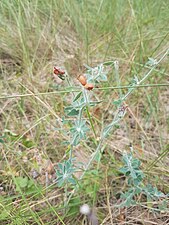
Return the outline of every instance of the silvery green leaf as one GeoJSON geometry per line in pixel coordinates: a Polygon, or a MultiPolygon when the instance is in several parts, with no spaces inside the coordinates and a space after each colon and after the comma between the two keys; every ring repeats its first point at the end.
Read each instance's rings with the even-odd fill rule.
{"type": "Polygon", "coordinates": [[[70,177],[69,179],[68,177],[68,182],[74,185],[76,185],[77,182],[76,181],[74,178],[70,177]]]}
{"type": "Polygon", "coordinates": [[[114,61],[106,61],[108,62],[104,62],[103,65],[108,66],[110,66],[114,65],[114,61]]]}
{"type": "Polygon", "coordinates": [[[79,114],[79,110],[73,108],[73,109],[66,114],[69,116],[77,116],[79,114]]]}
{"type": "Polygon", "coordinates": [[[82,94],[82,92],[79,92],[75,97],[73,101],[74,102],[78,100],[82,94]]]}
{"type": "Polygon", "coordinates": [[[145,64],[151,66],[157,65],[158,61],[157,63],[157,60],[150,57],[149,59],[148,57],[148,62],[145,64]]]}
{"type": "Polygon", "coordinates": [[[59,179],[57,182],[58,187],[62,187],[64,183],[64,180],[63,179],[59,179]]]}
{"type": "Polygon", "coordinates": [[[120,172],[124,174],[126,174],[128,171],[129,170],[125,167],[123,167],[119,169],[119,173],[120,172]]]}

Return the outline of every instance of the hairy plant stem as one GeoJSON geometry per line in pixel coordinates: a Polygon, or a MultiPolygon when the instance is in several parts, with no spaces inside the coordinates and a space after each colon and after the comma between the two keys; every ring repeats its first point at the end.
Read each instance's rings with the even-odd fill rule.
{"type": "MultiPolygon", "coordinates": [[[[79,179],[79,181],[82,180],[82,179],[86,173],[86,172],[90,167],[96,156],[100,150],[103,142],[107,135],[112,129],[114,125],[118,123],[123,117],[118,117],[118,111],[121,105],[121,103],[119,107],[118,107],[116,115],[111,123],[107,127],[105,134],[104,131],[106,128],[104,129],[103,130],[101,134],[100,140],[97,147],[95,151],[91,157],[84,170],[82,174],[79,179]]],[[[139,85],[147,79],[151,73],[155,68],[165,57],[169,52],[169,49],[167,49],[167,50],[163,55],[158,61],[150,70],[136,85],[132,87],[131,86],[129,87],[133,89],[130,89],[127,93],[121,100],[124,101],[137,87],[139,85]]],[[[71,198],[77,189],[78,187],[78,185],[77,184],[71,193],[68,199],[67,204],[68,204],[71,198]]],[[[85,89],[83,92],[86,102],[88,102],[87,99],[88,101],[85,91],[84,93],[85,89]]]]}
{"type": "Polygon", "coordinates": [[[89,111],[89,102],[87,92],[83,87],[83,93],[82,91],[85,101],[86,105],[85,106],[88,118],[89,118],[89,121],[92,128],[93,134],[94,132],[95,140],[96,138],[96,133],[92,119],[89,111]]]}
{"type": "Polygon", "coordinates": [[[124,101],[137,87],[138,86],[147,79],[152,72],[157,66],[166,56],[169,52],[169,49],[167,49],[167,50],[163,55],[157,62],[150,70],[146,75],[145,73],[145,76],[139,81],[138,82],[135,86],[131,87],[131,88],[127,93],[124,97],[123,95],[122,101],[124,101]]]}

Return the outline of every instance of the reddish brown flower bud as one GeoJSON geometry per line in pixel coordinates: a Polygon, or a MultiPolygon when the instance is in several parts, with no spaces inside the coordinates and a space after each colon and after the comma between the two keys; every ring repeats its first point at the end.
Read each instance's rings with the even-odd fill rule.
{"type": "Polygon", "coordinates": [[[90,90],[92,90],[94,87],[94,85],[90,83],[88,83],[85,85],[85,89],[90,90]]]}
{"type": "Polygon", "coordinates": [[[87,81],[85,76],[81,75],[78,77],[79,82],[84,86],[87,84],[87,81]]]}
{"type": "Polygon", "coordinates": [[[54,67],[54,71],[53,69],[54,74],[59,75],[64,75],[65,73],[66,72],[60,69],[61,68],[54,67]]]}

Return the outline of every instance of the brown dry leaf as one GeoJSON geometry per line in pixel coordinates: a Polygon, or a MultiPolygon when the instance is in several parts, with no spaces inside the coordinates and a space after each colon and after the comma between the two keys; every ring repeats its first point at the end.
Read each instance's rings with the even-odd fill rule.
{"type": "Polygon", "coordinates": [[[48,160],[46,164],[48,164],[46,166],[46,170],[48,173],[49,174],[53,174],[55,172],[53,163],[49,160],[48,160]]]}
{"type": "Polygon", "coordinates": [[[118,221],[121,223],[122,222],[123,224],[125,220],[125,216],[124,209],[123,211],[121,208],[120,213],[117,217],[118,221]]]}
{"type": "Polygon", "coordinates": [[[98,118],[102,117],[101,116],[101,111],[100,107],[96,107],[94,110],[94,116],[96,116],[98,118]]]}

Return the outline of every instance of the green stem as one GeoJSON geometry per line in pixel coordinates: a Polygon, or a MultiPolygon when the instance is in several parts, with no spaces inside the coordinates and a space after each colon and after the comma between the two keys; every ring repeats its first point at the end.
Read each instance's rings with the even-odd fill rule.
{"type": "MultiPolygon", "coordinates": [[[[121,85],[119,73],[119,68],[118,61],[115,61],[114,64],[115,72],[116,82],[118,87],[122,86],[121,85]]],[[[120,87],[119,89],[119,95],[121,99],[122,97],[122,91],[120,87]]]]}
{"type": "Polygon", "coordinates": [[[145,75],[135,86],[131,87],[131,88],[128,92],[122,99],[123,102],[136,88],[138,86],[146,80],[152,72],[157,66],[166,56],[169,52],[169,48],[159,60],[150,70],[146,75],[145,73],[145,75]]]}
{"type": "Polygon", "coordinates": [[[89,118],[90,124],[92,128],[95,138],[96,140],[97,136],[96,133],[92,119],[89,111],[88,106],[86,106],[86,110],[88,118],[89,118]]]}
{"type": "MultiPolygon", "coordinates": [[[[121,117],[118,117],[118,110],[117,113],[112,122],[107,128],[107,129],[104,134],[104,132],[105,128],[103,131],[98,145],[95,152],[93,154],[85,168],[82,174],[79,179],[79,181],[82,180],[82,179],[86,173],[86,172],[90,167],[90,166],[98,153],[100,150],[102,143],[106,137],[107,135],[111,130],[114,125],[122,119],[121,117]]],[[[165,57],[168,53],[169,51],[168,49],[165,53],[157,63],[157,64],[153,66],[151,70],[139,81],[138,85],[147,79],[148,77],[154,69],[165,57]]],[[[128,93],[124,96],[122,100],[125,100],[129,95],[130,94],[136,89],[137,85],[133,87],[132,88],[132,89],[128,91],[128,93]]],[[[77,184],[74,189],[68,199],[68,203],[78,187],[77,184]]],[[[85,99],[87,99],[86,96],[86,92],[85,94],[83,90],[83,92],[85,99]]],[[[120,108],[116,109],[119,110],[119,109],[120,108]]],[[[88,103],[87,101],[86,103],[88,103]]],[[[130,87],[131,89],[131,86],[130,87]]]]}
{"type": "Polygon", "coordinates": [[[95,139],[95,141],[97,137],[93,122],[89,111],[89,106],[88,108],[89,104],[88,97],[85,89],[83,87],[83,95],[85,100],[86,106],[85,105],[86,109],[87,115],[89,119],[90,124],[92,128],[93,134],[94,132],[95,139]]]}

